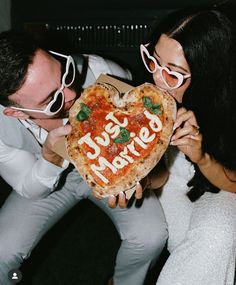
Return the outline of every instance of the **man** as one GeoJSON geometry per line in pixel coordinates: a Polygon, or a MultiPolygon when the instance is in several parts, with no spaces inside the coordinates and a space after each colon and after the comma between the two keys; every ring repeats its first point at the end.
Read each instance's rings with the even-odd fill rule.
{"type": "MultiPolygon", "coordinates": [[[[33,39],[26,35],[10,31],[0,34],[0,101],[1,105],[0,124],[0,175],[14,188],[0,211],[0,284],[10,284],[7,277],[8,272],[13,268],[18,268],[48,229],[54,225],[61,217],[79,201],[84,198],[89,199],[107,213],[114,223],[122,239],[122,243],[117,256],[113,279],[114,285],[141,285],[151,264],[160,254],[167,238],[166,224],[161,208],[157,199],[153,194],[143,200],[142,207],[125,207],[126,202],[124,193],[120,193],[119,198],[120,207],[113,208],[115,203],[115,197],[99,200],[94,197],[91,190],[83,180],[75,169],[69,171],[68,162],[53,152],[52,147],[57,140],[70,132],[71,127],[65,124],[68,111],[73,104],[77,97],[74,87],[76,81],[75,65],[72,57],[50,51],[45,51],[36,44],[33,39]],[[64,176],[64,184],[61,184],[60,176],[64,176]]],[[[111,73],[120,77],[129,78],[129,73],[114,63],[95,56],[88,56],[88,66],[84,86],[93,83],[101,72],[111,73]]],[[[141,196],[137,190],[137,196],[141,196]]],[[[77,69],[81,70],[80,64],[77,69]]]]}

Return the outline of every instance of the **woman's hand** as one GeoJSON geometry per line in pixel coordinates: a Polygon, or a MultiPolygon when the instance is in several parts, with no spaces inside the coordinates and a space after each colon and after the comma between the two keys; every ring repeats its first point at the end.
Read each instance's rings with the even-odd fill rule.
{"type": "Polygon", "coordinates": [[[58,128],[54,129],[48,133],[48,135],[43,145],[42,151],[42,155],[44,159],[60,167],[62,166],[64,159],[56,153],[54,152],[53,148],[55,144],[58,140],[64,136],[69,134],[71,131],[71,127],[70,125],[66,125],[58,128]]]}
{"type": "Polygon", "coordinates": [[[192,111],[188,111],[183,107],[178,110],[176,120],[174,126],[175,132],[171,139],[171,143],[170,144],[178,147],[178,149],[188,156],[191,161],[198,164],[204,159],[204,154],[202,150],[202,136],[200,133],[196,118],[192,111]]]}
{"type": "Polygon", "coordinates": [[[175,132],[171,140],[171,144],[176,146],[185,154],[189,157],[192,162],[197,163],[200,170],[205,177],[214,185],[220,189],[231,192],[236,193],[236,175],[235,171],[231,171],[225,168],[207,153],[203,153],[202,148],[202,136],[199,131],[199,129],[195,115],[192,111],[188,111],[184,108],[180,108],[177,113],[177,118],[174,126],[175,132]]]}

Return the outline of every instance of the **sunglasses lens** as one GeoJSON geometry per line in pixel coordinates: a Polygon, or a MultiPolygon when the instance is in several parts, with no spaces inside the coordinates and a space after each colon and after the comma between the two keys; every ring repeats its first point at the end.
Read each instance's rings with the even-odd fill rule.
{"type": "Polygon", "coordinates": [[[156,66],[154,61],[150,59],[149,60],[148,65],[150,70],[153,71],[154,71],[156,66]]]}
{"type": "Polygon", "coordinates": [[[173,88],[177,86],[179,82],[179,78],[175,75],[168,72],[167,70],[163,69],[162,70],[162,76],[165,81],[169,87],[173,88]]]}
{"type": "Polygon", "coordinates": [[[143,58],[147,67],[148,67],[149,71],[153,72],[154,71],[156,66],[154,61],[149,57],[148,56],[145,52],[143,54],[143,58]]]}
{"type": "Polygon", "coordinates": [[[57,97],[55,101],[51,106],[50,108],[50,112],[52,112],[53,113],[58,111],[61,107],[63,103],[63,96],[62,92],[59,92],[57,95],[57,97]]]}
{"type": "Polygon", "coordinates": [[[69,86],[73,83],[75,72],[74,67],[72,63],[72,62],[69,63],[68,72],[65,78],[65,86],[69,86]]]}

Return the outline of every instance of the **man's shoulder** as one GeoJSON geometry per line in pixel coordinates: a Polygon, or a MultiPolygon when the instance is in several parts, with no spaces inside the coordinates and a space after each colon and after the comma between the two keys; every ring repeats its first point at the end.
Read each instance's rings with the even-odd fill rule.
{"type": "Polygon", "coordinates": [[[112,75],[128,80],[132,80],[132,75],[129,69],[123,65],[119,62],[114,59],[105,58],[94,54],[88,55],[89,57],[89,65],[93,72],[99,73],[98,77],[101,73],[103,73],[112,75]]]}
{"type": "Polygon", "coordinates": [[[73,57],[76,63],[79,72],[82,73],[85,69],[86,74],[82,74],[83,78],[84,76],[84,80],[83,87],[85,88],[90,85],[94,83],[101,74],[106,74],[114,76],[121,79],[128,80],[132,81],[132,75],[128,68],[127,68],[114,60],[110,59],[94,54],[74,54],[73,57]]]}

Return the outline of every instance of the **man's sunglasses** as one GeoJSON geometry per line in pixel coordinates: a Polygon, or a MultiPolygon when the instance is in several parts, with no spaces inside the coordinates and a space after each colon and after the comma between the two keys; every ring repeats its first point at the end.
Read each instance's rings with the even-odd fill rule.
{"type": "Polygon", "coordinates": [[[154,73],[158,70],[159,70],[162,81],[163,81],[167,88],[166,89],[170,90],[178,88],[185,83],[186,79],[190,78],[192,74],[186,74],[184,75],[179,72],[173,71],[172,71],[167,67],[166,66],[162,67],[154,56],[151,56],[147,48],[149,44],[145,45],[142,45],[141,43],[140,47],[140,51],[143,62],[146,68],[150,73],[154,73]]]}
{"type": "Polygon", "coordinates": [[[63,88],[71,86],[74,81],[75,77],[75,64],[73,58],[70,56],[65,55],[52,51],[48,51],[52,54],[61,57],[66,58],[66,68],[61,80],[61,86],[55,93],[52,100],[47,105],[44,110],[32,109],[23,108],[12,106],[11,108],[18,110],[31,112],[42,113],[48,116],[53,116],[59,112],[62,108],[64,104],[65,94],[64,96],[63,88]]]}

